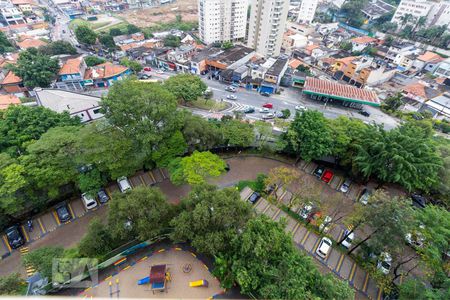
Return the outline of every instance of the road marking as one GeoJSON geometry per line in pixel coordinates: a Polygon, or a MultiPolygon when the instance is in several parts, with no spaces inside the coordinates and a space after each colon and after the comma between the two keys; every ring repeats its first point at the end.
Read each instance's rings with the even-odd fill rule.
{"type": "Polygon", "coordinates": [[[57,223],[58,226],[62,224],[61,223],[56,213],[57,212],[53,210],[53,212],[52,210],[53,216],[54,218],[57,223]]]}
{"type": "Polygon", "coordinates": [[[271,203],[270,205],[269,201],[267,205],[262,212],[262,214],[266,214],[264,213],[271,207],[271,203]]]}
{"type": "Polygon", "coordinates": [[[292,236],[294,236],[295,235],[297,231],[300,226],[300,222],[299,224],[298,221],[294,227],[294,228],[292,232],[292,236]]]}
{"type": "Polygon", "coordinates": [[[348,279],[351,283],[353,281],[356,269],[356,263],[354,262],[351,270],[350,275],[348,279]]]}
{"type": "MultiPolygon", "coordinates": [[[[318,247],[320,240],[319,236],[318,238],[314,245],[313,249],[313,253],[315,253],[318,247]]],[[[325,256],[325,259],[330,255],[328,254],[326,258],[325,256]]]]}
{"type": "Polygon", "coordinates": [[[72,215],[73,218],[77,217],[74,213],[72,208],[70,204],[71,203],[68,203],[68,207],[71,215],[72,215]]]}
{"type": "Polygon", "coordinates": [[[23,232],[26,242],[29,242],[29,237],[26,231],[24,226],[22,225],[21,224],[21,228],[23,232]]]}
{"type": "Polygon", "coordinates": [[[12,250],[11,246],[10,246],[8,241],[6,237],[6,235],[3,235],[2,237],[6,246],[7,247],[9,252],[12,252],[12,250]]]}
{"type": "Polygon", "coordinates": [[[158,168],[158,169],[160,173],[164,180],[165,178],[166,180],[166,177],[161,168],[158,168]]]}
{"type": "Polygon", "coordinates": [[[157,182],[152,172],[153,171],[150,171],[148,172],[152,179],[155,184],[157,182]]]}
{"type": "Polygon", "coordinates": [[[29,252],[29,248],[27,247],[21,247],[19,250],[22,256],[23,255],[24,255],[28,253],[29,252]]]}
{"type": "Polygon", "coordinates": [[[37,218],[37,220],[39,224],[42,234],[45,234],[46,232],[46,231],[40,218],[37,218]]]}
{"type": "Polygon", "coordinates": [[[381,300],[382,298],[382,290],[380,287],[378,290],[377,296],[377,300],[381,300]]]}
{"type": "Polygon", "coordinates": [[[342,177],[342,178],[339,183],[337,187],[336,188],[337,191],[341,186],[343,183],[345,179],[345,177],[342,177]]]}
{"type": "Polygon", "coordinates": [[[400,276],[399,282],[400,280],[400,284],[404,283],[403,282],[403,277],[404,277],[402,273],[400,276]]]}
{"type": "Polygon", "coordinates": [[[272,220],[275,220],[277,218],[281,211],[281,209],[278,209],[278,210],[274,216],[273,215],[272,220]]]}
{"type": "Polygon", "coordinates": [[[341,254],[341,256],[335,269],[336,272],[339,273],[345,256],[344,254],[341,254]]]}
{"type": "Polygon", "coordinates": [[[143,181],[142,175],[139,175],[139,177],[141,181],[141,183],[145,186],[146,185],[144,179],[143,181]]]}
{"type": "Polygon", "coordinates": [[[287,191],[284,191],[284,192],[280,197],[279,201],[282,201],[284,197],[287,193],[287,191]]]}
{"type": "Polygon", "coordinates": [[[110,189],[106,187],[105,190],[110,199],[112,199],[111,194],[112,193],[108,190],[110,189]]]}
{"type": "Polygon", "coordinates": [[[366,274],[363,287],[362,290],[364,292],[368,291],[367,290],[367,287],[369,279],[369,274],[367,271],[366,274]]]}
{"type": "Polygon", "coordinates": [[[343,231],[342,228],[337,241],[340,242],[344,233],[344,229],[343,231]]]}
{"type": "Polygon", "coordinates": [[[300,244],[303,245],[306,240],[310,234],[312,232],[308,231],[307,232],[302,240],[300,244]]]}

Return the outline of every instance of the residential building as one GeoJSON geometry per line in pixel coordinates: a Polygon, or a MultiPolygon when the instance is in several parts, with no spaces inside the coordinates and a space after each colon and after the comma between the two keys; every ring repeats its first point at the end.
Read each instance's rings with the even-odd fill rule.
{"type": "MultiPolygon", "coordinates": [[[[288,58],[283,58],[281,57],[277,59],[267,71],[264,76],[264,80],[263,84],[268,83],[278,86],[280,83],[281,79],[286,71],[288,67],[288,58]]],[[[263,87],[263,85],[261,87],[261,92],[266,92],[273,93],[277,90],[275,89],[268,89],[263,87]]]]}
{"type": "Polygon", "coordinates": [[[60,89],[77,90],[83,90],[84,86],[84,78],[87,67],[82,56],[77,57],[68,59],[63,63],[58,75],[58,79],[56,83],[56,87],[60,89]]]}
{"type": "Polygon", "coordinates": [[[437,97],[440,93],[439,91],[430,87],[424,82],[419,81],[408,85],[404,87],[402,91],[403,99],[407,104],[407,108],[411,111],[415,111],[419,110],[424,103],[432,98],[437,97]]]}
{"type": "Polygon", "coordinates": [[[369,46],[370,46],[374,45],[377,40],[377,39],[367,36],[360,36],[362,37],[358,37],[351,39],[352,47],[352,51],[355,52],[360,52],[362,51],[369,46]]]}
{"type": "Polygon", "coordinates": [[[19,9],[20,11],[25,12],[32,12],[34,7],[37,7],[37,3],[32,0],[11,0],[11,3],[19,9]]]}
{"type": "Polygon", "coordinates": [[[278,56],[280,53],[287,15],[289,8],[289,0],[251,0],[251,11],[249,24],[248,41],[247,43],[248,47],[255,49],[257,53],[265,57],[274,56],[278,56]]]}
{"type": "Polygon", "coordinates": [[[49,109],[58,113],[68,112],[71,117],[79,117],[83,123],[98,119],[103,117],[100,104],[101,98],[89,95],[82,94],[74,92],[56,89],[48,89],[36,88],[35,93],[38,105],[49,109]]]}
{"type": "Polygon", "coordinates": [[[413,65],[418,71],[423,70],[427,72],[434,72],[438,66],[441,61],[445,60],[445,59],[436,53],[429,51],[427,51],[423,54],[418,56],[414,62],[413,65]]]}
{"type": "Polygon", "coordinates": [[[1,86],[4,91],[10,94],[13,94],[19,97],[22,97],[27,96],[28,89],[24,86],[22,78],[19,77],[15,75],[12,71],[8,71],[8,72],[5,77],[1,83],[1,86]]]}
{"type": "Polygon", "coordinates": [[[436,69],[433,74],[436,76],[440,77],[444,77],[450,79],[450,58],[445,59],[447,60],[441,62],[436,69]]]}
{"type": "Polygon", "coordinates": [[[303,48],[307,46],[308,39],[305,35],[299,34],[291,34],[285,33],[282,44],[282,48],[284,49],[287,54],[291,53],[293,49],[303,48]]]}
{"type": "Polygon", "coordinates": [[[1,2],[0,3],[0,22],[5,26],[21,24],[25,24],[24,15],[23,17],[22,11],[21,11],[10,2],[3,1],[1,2]]]}
{"type": "Polygon", "coordinates": [[[387,61],[393,62],[399,54],[410,52],[410,51],[415,49],[415,48],[414,44],[410,43],[402,42],[393,42],[389,48],[385,56],[385,57],[387,61]]]}
{"type": "Polygon", "coordinates": [[[292,32],[295,34],[300,34],[306,36],[307,36],[315,32],[315,27],[311,25],[307,24],[304,24],[293,22],[286,21],[286,28],[287,30],[292,32]]]}
{"type": "Polygon", "coordinates": [[[371,1],[367,3],[363,9],[361,11],[367,19],[369,22],[377,19],[395,10],[396,7],[392,5],[381,0],[371,0],[371,1]]]}
{"type": "Polygon", "coordinates": [[[21,103],[20,98],[15,95],[11,94],[8,94],[4,95],[0,95],[0,110],[3,110],[8,108],[9,106],[14,105],[20,105],[21,103]]]}
{"type": "Polygon", "coordinates": [[[108,62],[92,67],[86,70],[84,77],[84,86],[104,87],[108,87],[112,85],[116,81],[121,80],[131,74],[131,70],[126,67],[119,65],[115,65],[109,62],[108,62]]]}
{"type": "Polygon", "coordinates": [[[22,50],[25,50],[31,48],[38,48],[41,46],[47,45],[47,43],[39,39],[29,38],[27,38],[22,41],[18,42],[16,42],[17,46],[22,50]]]}
{"type": "Polygon", "coordinates": [[[297,22],[302,23],[310,23],[313,21],[319,0],[302,0],[300,6],[298,15],[297,22]]]}
{"type": "Polygon", "coordinates": [[[450,26],[450,1],[446,0],[448,1],[440,1],[439,3],[435,3],[432,7],[432,8],[428,16],[428,24],[431,26],[446,26],[450,26]]]}
{"type": "Polygon", "coordinates": [[[200,38],[204,43],[209,44],[216,42],[233,41],[245,38],[247,14],[247,2],[240,0],[198,0],[199,30],[199,34],[200,38]]]}
{"type": "Polygon", "coordinates": [[[408,23],[413,24],[421,17],[427,17],[433,5],[437,3],[427,0],[402,0],[397,8],[391,21],[392,22],[397,23],[399,27],[403,25],[402,21],[402,17],[407,14],[414,16],[408,23]]]}
{"type": "Polygon", "coordinates": [[[421,108],[420,111],[426,111],[431,112],[434,118],[439,119],[449,119],[450,117],[450,94],[448,93],[444,93],[444,94],[431,99],[424,104],[421,108]]]}

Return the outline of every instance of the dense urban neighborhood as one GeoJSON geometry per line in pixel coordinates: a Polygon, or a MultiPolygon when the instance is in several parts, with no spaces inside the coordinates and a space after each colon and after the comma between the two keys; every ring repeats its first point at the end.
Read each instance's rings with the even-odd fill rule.
{"type": "Polygon", "coordinates": [[[0,297],[25,296],[228,299],[450,299],[450,0],[1,0],[0,13],[0,297]]]}

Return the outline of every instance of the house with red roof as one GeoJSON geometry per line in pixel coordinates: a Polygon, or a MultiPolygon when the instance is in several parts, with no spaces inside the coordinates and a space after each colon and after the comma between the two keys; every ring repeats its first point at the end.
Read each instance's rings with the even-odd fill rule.
{"type": "Polygon", "coordinates": [[[369,46],[370,46],[374,45],[377,41],[377,39],[367,36],[360,36],[362,37],[358,37],[351,39],[352,48],[352,52],[358,52],[362,51],[369,46]]]}
{"type": "Polygon", "coordinates": [[[87,69],[84,76],[84,86],[103,87],[108,87],[112,85],[116,81],[121,80],[125,78],[131,74],[131,70],[129,68],[119,65],[115,65],[110,62],[104,63],[87,69]]]}
{"type": "Polygon", "coordinates": [[[20,105],[21,103],[20,98],[15,95],[11,94],[8,94],[4,95],[0,95],[0,110],[3,110],[8,108],[9,106],[14,105],[20,105]]]}
{"type": "Polygon", "coordinates": [[[62,89],[77,90],[82,90],[84,86],[84,78],[87,67],[82,56],[76,57],[70,57],[63,62],[61,67],[58,73],[58,76],[56,84],[57,87],[62,89]]]}
{"type": "Polygon", "coordinates": [[[413,66],[418,70],[424,70],[428,72],[434,72],[438,66],[440,62],[444,61],[445,59],[438,54],[430,51],[426,51],[424,54],[417,56],[417,57],[413,63],[413,66]]]}
{"type": "Polygon", "coordinates": [[[22,50],[26,50],[26,49],[34,47],[34,48],[38,48],[41,46],[47,45],[47,43],[41,40],[37,39],[29,38],[27,38],[22,41],[18,42],[16,42],[17,46],[22,50]]]}
{"type": "Polygon", "coordinates": [[[10,94],[13,94],[19,97],[27,96],[28,94],[28,90],[24,85],[22,78],[21,78],[16,75],[11,71],[8,71],[8,72],[1,82],[1,86],[4,91],[10,94]]]}
{"type": "Polygon", "coordinates": [[[415,111],[419,110],[424,103],[429,100],[441,94],[440,91],[429,87],[427,83],[419,81],[408,85],[403,88],[402,92],[405,102],[409,104],[409,110],[415,111]]]}

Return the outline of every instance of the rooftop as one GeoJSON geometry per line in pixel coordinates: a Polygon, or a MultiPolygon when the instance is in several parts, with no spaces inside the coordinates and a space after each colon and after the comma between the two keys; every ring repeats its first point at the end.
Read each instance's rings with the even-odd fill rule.
{"type": "Polygon", "coordinates": [[[12,71],[9,71],[3,80],[1,84],[5,85],[6,84],[17,84],[22,82],[22,79],[14,74],[12,71]]]}
{"type": "Polygon", "coordinates": [[[80,73],[80,66],[82,62],[83,59],[80,55],[79,57],[73,58],[68,59],[62,66],[58,74],[60,75],[64,75],[75,74],[80,73]]]}
{"type": "Polygon", "coordinates": [[[95,79],[110,78],[116,75],[126,72],[129,68],[119,65],[115,65],[110,62],[107,62],[96,66],[94,66],[88,69],[85,74],[84,79],[95,79]]]}
{"type": "Polygon", "coordinates": [[[101,98],[83,94],[68,91],[57,89],[37,89],[35,90],[39,105],[43,106],[52,110],[56,112],[61,113],[65,111],[69,112],[70,114],[79,112],[85,110],[89,108],[98,107],[100,102],[101,98]]]}
{"type": "Polygon", "coordinates": [[[372,43],[377,41],[377,39],[367,36],[360,36],[362,37],[358,37],[351,39],[351,42],[359,44],[363,44],[372,43]]]}
{"type": "Polygon", "coordinates": [[[442,61],[445,59],[439,55],[435,53],[430,51],[426,51],[425,53],[417,57],[417,59],[426,62],[437,62],[442,61]]]}
{"type": "Polygon", "coordinates": [[[17,42],[17,44],[21,49],[25,49],[32,48],[32,47],[37,48],[41,46],[47,45],[47,43],[43,41],[38,39],[33,39],[29,38],[19,42],[17,42]]]}
{"type": "Polygon", "coordinates": [[[208,58],[211,60],[217,61],[226,65],[230,65],[241,59],[247,55],[254,52],[254,50],[245,46],[237,45],[232,48],[225,50],[220,49],[222,50],[208,58]]]}
{"type": "Polygon", "coordinates": [[[411,96],[416,96],[420,97],[424,99],[430,99],[439,95],[439,91],[438,91],[427,86],[421,83],[417,82],[406,86],[403,90],[403,91],[411,96]]]}
{"type": "Polygon", "coordinates": [[[372,0],[371,2],[367,3],[363,9],[361,11],[367,15],[374,17],[379,17],[390,12],[391,11],[393,11],[396,7],[390,4],[380,0],[372,0]]]}
{"type": "Polygon", "coordinates": [[[0,95],[0,110],[6,109],[11,105],[16,105],[21,104],[21,103],[20,99],[16,96],[11,94],[7,94],[5,95],[0,95]]]}
{"type": "Polygon", "coordinates": [[[286,67],[288,60],[287,58],[278,58],[274,64],[269,68],[266,74],[270,75],[274,75],[278,76],[283,70],[286,67]]]}
{"type": "Polygon", "coordinates": [[[375,106],[380,106],[380,101],[377,96],[375,92],[363,89],[360,89],[353,86],[341,84],[334,82],[326,80],[316,79],[318,78],[307,77],[303,90],[303,93],[308,94],[317,94],[345,101],[355,102],[368,105],[375,106]]]}

